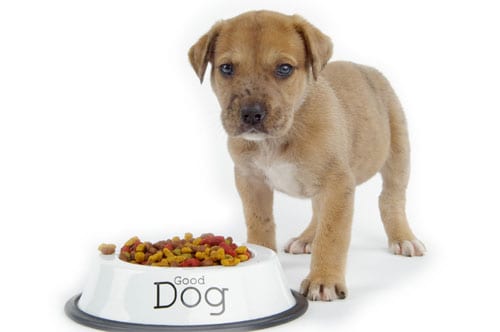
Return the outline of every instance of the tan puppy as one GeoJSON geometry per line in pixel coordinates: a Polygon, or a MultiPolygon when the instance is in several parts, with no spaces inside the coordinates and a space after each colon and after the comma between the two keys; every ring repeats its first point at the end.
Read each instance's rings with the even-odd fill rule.
{"type": "Polygon", "coordinates": [[[393,253],[408,256],[422,256],[425,248],[412,232],[405,216],[405,195],[409,174],[409,143],[404,115],[400,103],[388,82],[376,69],[346,62],[333,62],[326,65],[332,54],[332,44],[329,38],[299,16],[289,16],[267,11],[249,12],[217,23],[189,51],[190,62],[202,82],[208,62],[212,63],[211,76],[212,87],[222,108],[222,123],[229,136],[228,143],[230,153],[235,165],[236,185],[242,200],[247,228],[248,242],[276,249],[273,209],[273,190],[278,190],[292,196],[312,199],[313,213],[312,220],[303,233],[289,242],[284,250],[291,253],[312,253],[310,272],[301,285],[301,292],[312,300],[329,300],[346,297],[345,269],[351,229],[355,187],[380,171],[383,179],[383,189],[379,199],[381,215],[389,241],[389,248],[393,253]]]}

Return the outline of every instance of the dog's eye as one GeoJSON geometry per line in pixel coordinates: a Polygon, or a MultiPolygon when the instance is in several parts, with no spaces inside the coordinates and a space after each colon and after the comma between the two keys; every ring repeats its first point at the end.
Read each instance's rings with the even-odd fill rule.
{"type": "Polygon", "coordinates": [[[276,67],[275,72],[276,76],[280,78],[285,78],[289,77],[292,73],[294,68],[293,67],[292,65],[288,64],[281,64],[276,67]]]}
{"type": "Polygon", "coordinates": [[[220,72],[225,76],[232,76],[234,72],[233,69],[233,65],[231,64],[223,64],[219,66],[219,68],[220,72]]]}

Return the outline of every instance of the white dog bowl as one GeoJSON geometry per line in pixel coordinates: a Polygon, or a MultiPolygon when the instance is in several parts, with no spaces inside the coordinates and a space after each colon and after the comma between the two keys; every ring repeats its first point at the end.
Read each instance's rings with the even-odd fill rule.
{"type": "Polygon", "coordinates": [[[253,256],[250,260],[231,267],[220,266],[202,267],[159,267],[138,265],[125,262],[119,259],[117,255],[100,255],[81,294],[70,299],[66,304],[65,310],[67,315],[75,321],[84,325],[105,330],[136,331],[148,331],[254,329],[267,327],[284,323],[300,316],[306,311],[308,303],[303,296],[289,289],[276,254],[271,250],[260,246],[248,245],[253,256]]]}

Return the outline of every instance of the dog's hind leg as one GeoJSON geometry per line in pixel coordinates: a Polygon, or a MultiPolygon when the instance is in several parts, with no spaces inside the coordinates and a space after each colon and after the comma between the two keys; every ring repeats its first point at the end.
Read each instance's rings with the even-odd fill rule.
{"type": "Polygon", "coordinates": [[[422,256],[426,250],[424,245],[416,238],[411,229],[408,222],[405,210],[406,198],[406,190],[409,178],[410,160],[410,149],[407,128],[405,118],[401,107],[395,95],[389,104],[391,136],[391,146],[389,156],[380,172],[383,180],[383,189],[379,197],[379,207],[384,227],[388,237],[390,251],[395,254],[407,256],[422,256]]]}

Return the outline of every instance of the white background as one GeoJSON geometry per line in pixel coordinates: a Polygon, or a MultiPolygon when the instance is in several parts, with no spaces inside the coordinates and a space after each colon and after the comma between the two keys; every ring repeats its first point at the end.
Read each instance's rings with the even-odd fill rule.
{"type": "MultiPolygon", "coordinates": [[[[408,214],[415,232],[429,248],[428,256],[411,259],[389,255],[377,208],[381,180],[377,177],[358,188],[347,278],[350,294],[347,300],[329,303],[310,303],[309,310],[302,318],[273,330],[285,331],[309,329],[347,331],[411,331],[464,329],[482,331],[498,331],[499,265],[499,141],[500,20],[492,2],[426,1],[221,1],[99,1],[3,1],[0,5],[0,127],[1,319],[2,326],[16,326],[15,330],[89,331],[63,316],[64,301],[80,291],[88,272],[88,266],[99,242],[121,243],[133,234],[153,240],[190,231],[196,234],[209,231],[232,235],[239,241],[245,241],[242,212],[232,177],[232,165],[225,147],[225,135],[219,122],[219,109],[208,83],[200,85],[187,60],[187,50],[217,19],[228,18],[246,10],[268,8],[291,14],[299,13],[333,38],[335,46],[334,57],[376,66],[391,80],[406,110],[412,143],[412,174],[408,195],[408,214]]],[[[275,208],[279,245],[300,232],[310,219],[310,203],[277,194],[275,208]]],[[[296,289],[308,270],[309,256],[279,255],[291,287],[296,289]]]]}

